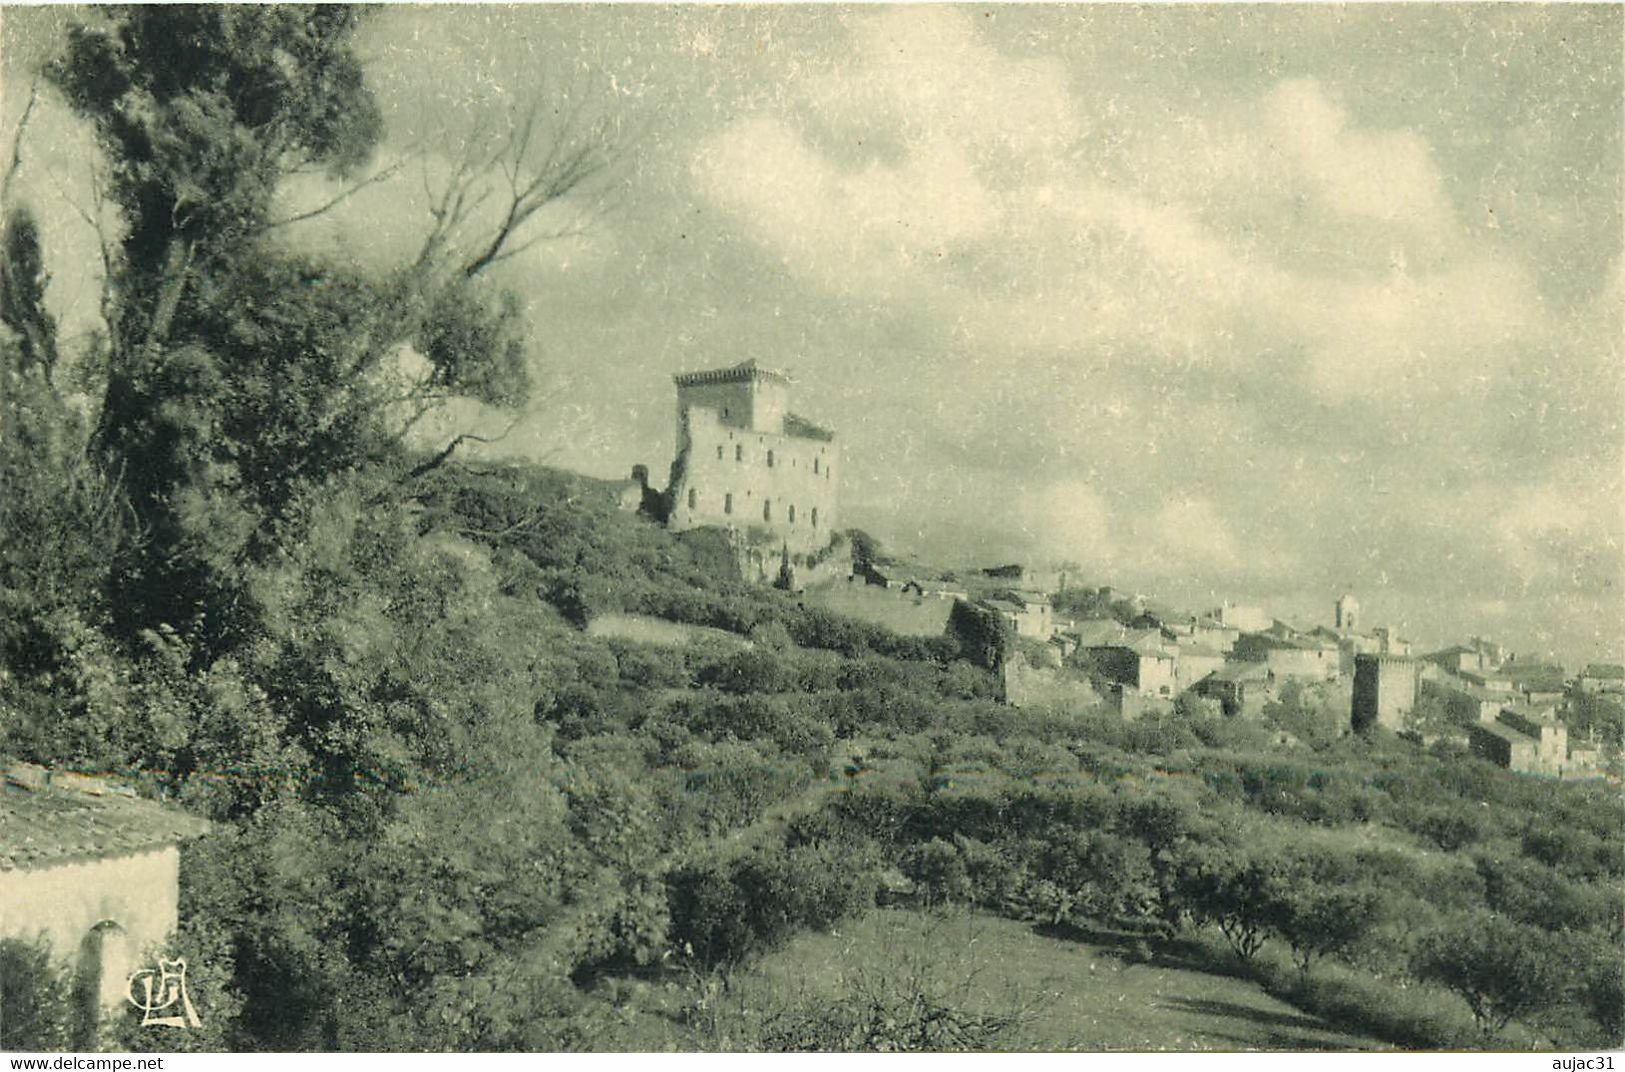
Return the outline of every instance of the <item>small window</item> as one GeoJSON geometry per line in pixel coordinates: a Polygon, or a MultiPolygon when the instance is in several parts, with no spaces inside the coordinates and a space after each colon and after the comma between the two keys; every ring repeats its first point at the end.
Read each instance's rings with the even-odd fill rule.
{"type": "Polygon", "coordinates": [[[763,518],[764,522],[771,522],[772,518],[771,507],[771,499],[765,499],[763,506],[763,518]]]}
{"type": "Polygon", "coordinates": [[[826,467],[824,473],[826,480],[830,479],[832,471],[826,467]]]}
{"type": "Polygon", "coordinates": [[[742,444],[736,444],[735,449],[735,458],[736,462],[743,462],[743,448],[742,444]]]}
{"type": "Polygon", "coordinates": [[[723,460],[724,456],[724,448],[722,444],[717,444],[717,456],[718,460],[723,460]]]}
{"type": "Polygon", "coordinates": [[[723,409],[722,414],[724,418],[728,418],[730,416],[730,412],[729,408],[725,406],[723,409]]]}
{"type": "Polygon", "coordinates": [[[794,504],[792,504],[788,507],[787,516],[787,520],[789,524],[793,525],[795,522],[796,513],[794,504]]]}
{"type": "Polygon", "coordinates": [[[816,456],[813,460],[813,470],[816,476],[820,471],[820,459],[816,456]]]}
{"type": "Polygon", "coordinates": [[[771,468],[774,467],[774,452],[770,447],[766,454],[766,461],[767,467],[771,468]]]}
{"type": "Polygon", "coordinates": [[[733,509],[733,494],[730,492],[725,493],[724,508],[724,513],[732,515],[733,509]]]}
{"type": "Polygon", "coordinates": [[[813,528],[817,528],[818,524],[818,507],[812,507],[810,515],[810,521],[813,528]]]}
{"type": "Polygon", "coordinates": [[[690,510],[696,509],[697,503],[697,489],[690,488],[687,493],[687,505],[690,510]]]}

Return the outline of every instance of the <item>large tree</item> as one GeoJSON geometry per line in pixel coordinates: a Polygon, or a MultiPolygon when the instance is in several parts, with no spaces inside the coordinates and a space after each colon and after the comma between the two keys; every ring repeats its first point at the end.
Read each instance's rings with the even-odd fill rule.
{"type": "MultiPolygon", "coordinates": [[[[292,176],[322,171],[351,190],[372,180],[366,170],[382,135],[382,119],[352,44],[363,13],[341,5],[167,6],[100,9],[75,28],[45,75],[93,130],[102,154],[101,187],[118,220],[117,236],[104,242],[106,275],[104,379],[95,442],[147,531],[140,557],[120,574],[116,603],[125,635],[167,621],[215,654],[242,638],[246,609],[239,579],[246,564],[267,560],[297,535],[293,504],[324,480],[397,455],[405,432],[429,405],[457,395],[505,406],[523,405],[530,387],[518,305],[478,283],[487,270],[524,246],[534,215],[599,172],[607,158],[594,137],[540,123],[538,108],[484,154],[468,157],[432,202],[416,258],[371,276],[304,257],[282,243],[277,193],[292,176]],[[400,371],[400,353],[409,343],[427,360],[428,371],[409,377],[400,371]]],[[[17,315],[25,360],[44,363],[40,318],[17,315]]],[[[20,223],[9,234],[25,262],[31,235],[20,223]]],[[[8,290],[28,287],[27,266],[6,276],[8,290]]]]}

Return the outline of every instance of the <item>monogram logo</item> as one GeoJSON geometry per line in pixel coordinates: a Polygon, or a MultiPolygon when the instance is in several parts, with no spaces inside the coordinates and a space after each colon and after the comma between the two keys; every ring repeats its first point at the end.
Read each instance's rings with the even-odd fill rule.
{"type": "Polygon", "coordinates": [[[142,1026],[170,1026],[182,1028],[196,1028],[201,1026],[201,1022],[190,1000],[186,983],[186,961],[183,957],[170,960],[159,958],[157,968],[143,968],[131,974],[127,986],[127,998],[133,1006],[143,1013],[142,1026]]]}

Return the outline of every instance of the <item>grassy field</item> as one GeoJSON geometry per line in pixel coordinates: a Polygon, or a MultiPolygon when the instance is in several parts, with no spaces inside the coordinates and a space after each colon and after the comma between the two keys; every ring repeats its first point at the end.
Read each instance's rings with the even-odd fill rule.
{"type": "Polygon", "coordinates": [[[949,599],[922,598],[863,584],[836,584],[827,587],[809,590],[804,597],[805,603],[859,620],[883,626],[902,635],[915,636],[939,636],[944,632],[953,601],[949,599]]]}
{"type": "Polygon", "coordinates": [[[749,648],[750,642],[735,634],[709,627],[673,622],[649,616],[630,614],[606,614],[593,618],[586,629],[589,635],[601,638],[613,638],[660,646],[677,647],[707,640],[713,640],[749,648]]]}
{"type": "Polygon", "coordinates": [[[747,1007],[761,1008],[788,1002],[822,1003],[852,989],[925,990],[960,1007],[979,1012],[1018,1012],[1020,1022],[998,1041],[1001,1049],[1033,1050],[1204,1051],[1267,1050],[1368,1050],[1389,1048],[1377,1040],[1341,1031],[1270,996],[1250,981],[1206,972],[1161,958],[1152,963],[1133,963],[1099,944],[1039,932],[1029,925],[974,913],[882,909],[831,933],[804,936],[763,962],[738,983],[739,1000],[747,1007]]]}

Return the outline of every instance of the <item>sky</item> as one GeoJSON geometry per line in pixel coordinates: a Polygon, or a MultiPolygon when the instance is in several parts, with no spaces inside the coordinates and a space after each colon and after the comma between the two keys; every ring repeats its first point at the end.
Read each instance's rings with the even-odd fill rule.
{"type": "MultiPolygon", "coordinates": [[[[333,211],[285,231],[287,242],[376,268],[412,255],[428,224],[428,198],[462,157],[532,107],[609,147],[611,170],[534,221],[550,237],[503,265],[495,280],[525,299],[538,395],[494,451],[614,477],[641,461],[662,475],[673,455],[674,373],[755,359],[796,377],[795,409],[838,432],[844,445],[843,521],[931,562],[1073,562],[1084,577],[1193,609],[1252,602],[1305,626],[1329,621],[1337,594],[1355,592],[1370,624],[1391,623],[1426,646],[1482,635],[1572,664],[1618,657],[1625,640],[1625,392],[1622,209],[1625,7],[1568,5],[681,6],[382,7],[358,40],[389,128],[376,165],[406,164],[333,211]]],[[[95,240],[72,206],[88,204],[85,133],[45,94],[32,117],[17,189],[51,225],[52,302],[70,333],[95,324],[95,240]]],[[[5,11],[1,127],[9,146],[29,76],[71,11],[5,11]]],[[[509,429],[513,417],[461,404],[428,431],[509,429]]],[[[311,178],[283,191],[290,212],[321,204],[335,189],[311,178]]]]}

